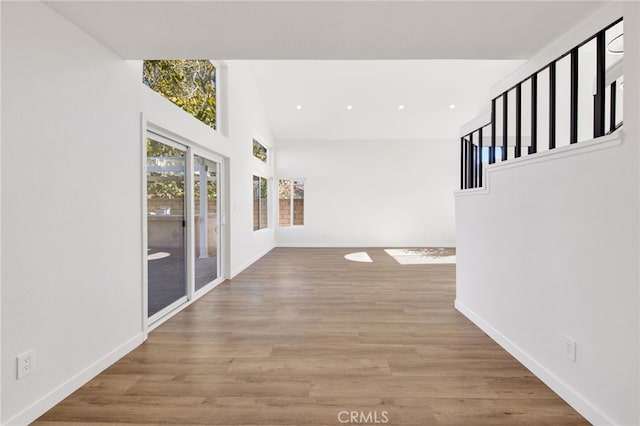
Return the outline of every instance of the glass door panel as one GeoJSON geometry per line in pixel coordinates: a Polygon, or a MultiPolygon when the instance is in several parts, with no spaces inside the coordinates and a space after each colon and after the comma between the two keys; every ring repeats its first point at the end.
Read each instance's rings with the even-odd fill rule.
{"type": "Polygon", "coordinates": [[[194,214],[195,236],[194,240],[195,284],[196,291],[220,277],[220,257],[218,252],[219,244],[219,207],[218,187],[219,163],[194,155],[194,175],[193,179],[194,189],[194,214]]]}
{"type": "Polygon", "coordinates": [[[147,221],[148,317],[161,316],[164,310],[171,310],[173,306],[183,300],[186,301],[187,291],[186,283],[185,242],[185,151],[175,147],[148,138],[146,143],[147,161],[147,221]]]}

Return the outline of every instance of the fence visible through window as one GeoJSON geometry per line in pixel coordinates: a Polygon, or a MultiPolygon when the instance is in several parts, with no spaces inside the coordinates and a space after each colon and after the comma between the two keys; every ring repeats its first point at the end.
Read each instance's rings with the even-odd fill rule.
{"type": "Polygon", "coordinates": [[[279,203],[279,219],[278,223],[280,227],[299,226],[304,225],[304,179],[280,179],[278,183],[279,203]]]}

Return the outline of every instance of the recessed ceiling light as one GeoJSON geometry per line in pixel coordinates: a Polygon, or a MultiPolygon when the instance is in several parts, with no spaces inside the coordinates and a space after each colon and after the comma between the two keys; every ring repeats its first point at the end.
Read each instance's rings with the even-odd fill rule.
{"type": "Polygon", "coordinates": [[[348,105],[347,108],[347,110],[352,110],[353,106],[352,108],[352,105],[348,105]]]}
{"type": "Polygon", "coordinates": [[[302,106],[301,105],[297,105],[296,108],[297,110],[301,110],[302,108],[302,106]]]}
{"type": "Polygon", "coordinates": [[[398,108],[399,110],[403,110],[404,109],[404,105],[399,105],[398,108]]]}
{"type": "Polygon", "coordinates": [[[455,104],[451,104],[449,107],[450,109],[454,109],[455,108],[455,104]]]}

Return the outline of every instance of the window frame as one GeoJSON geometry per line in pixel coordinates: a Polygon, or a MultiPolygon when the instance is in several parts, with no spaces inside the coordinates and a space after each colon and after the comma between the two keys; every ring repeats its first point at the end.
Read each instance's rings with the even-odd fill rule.
{"type": "Polygon", "coordinates": [[[255,218],[252,228],[253,232],[257,232],[267,230],[271,228],[270,223],[270,198],[271,194],[270,185],[271,178],[258,172],[252,172],[252,189],[253,211],[254,219],[256,212],[255,210],[256,206],[256,192],[253,186],[258,177],[258,190],[258,228],[255,227],[255,218]],[[264,226],[262,226],[262,205],[260,195],[262,179],[265,181],[266,201],[266,218],[264,226]]]}
{"type": "Polygon", "coordinates": [[[141,254],[145,267],[142,268],[142,287],[141,322],[143,326],[143,335],[145,339],[150,332],[230,277],[230,245],[229,230],[225,218],[229,212],[228,193],[225,176],[228,169],[228,158],[202,144],[158,124],[143,113],[141,117],[141,130],[140,145],[142,154],[140,160],[140,183],[143,190],[140,200],[142,236],[141,243],[141,254]],[[175,305],[175,309],[167,307],[166,315],[148,317],[148,270],[146,266],[148,261],[148,209],[146,193],[147,183],[147,161],[146,148],[147,138],[151,135],[153,140],[172,147],[185,150],[185,212],[186,224],[185,254],[188,259],[186,266],[186,272],[187,300],[183,303],[175,305]],[[217,278],[199,289],[195,289],[195,267],[193,245],[195,240],[194,229],[194,223],[188,218],[193,217],[194,208],[193,191],[193,159],[196,154],[218,164],[219,179],[218,184],[219,188],[218,199],[220,216],[218,222],[219,274],[217,278]]]}
{"type": "Polygon", "coordinates": [[[173,105],[214,131],[226,135],[226,122],[222,122],[226,119],[226,113],[224,110],[224,105],[221,101],[222,97],[220,91],[220,86],[224,83],[222,79],[226,78],[226,64],[221,61],[217,61],[209,59],[174,59],[174,61],[205,61],[210,63],[214,70],[213,85],[214,92],[213,96],[215,104],[215,110],[214,114],[213,125],[208,124],[173,101],[163,93],[153,88],[145,82],[144,66],[146,61],[154,61],[154,59],[145,59],[141,61],[142,63],[142,84],[168,101],[173,105]]]}
{"type": "Polygon", "coordinates": [[[306,178],[283,178],[281,177],[277,179],[278,189],[278,219],[277,228],[288,228],[301,227],[305,226],[304,203],[303,206],[302,218],[303,224],[295,224],[294,212],[295,204],[295,193],[294,186],[296,182],[303,181],[303,195],[302,199],[304,200],[304,195],[306,187],[306,178]],[[280,181],[288,181],[290,186],[290,190],[291,198],[289,198],[289,213],[290,211],[289,224],[287,225],[280,225],[280,201],[281,199],[279,195],[280,181]]]}
{"type": "Polygon", "coordinates": [[[264,143],[262,138],[256,136],[252,137],[252,157],[257,160],[261,164],[270,165],[272,149],[269,145],[264,143]],[[265,151],[264,156],[265,154],[265,159],[263,160],[258,157],[253,151],[256,144],[260,145],[265,151]]]}

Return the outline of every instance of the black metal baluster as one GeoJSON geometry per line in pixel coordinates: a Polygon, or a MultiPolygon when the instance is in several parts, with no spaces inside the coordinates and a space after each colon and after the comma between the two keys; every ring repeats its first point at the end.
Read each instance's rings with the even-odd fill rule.
{"type": "Polygon", "coordinates": [[[549,66],[549,149],[554,149],[556,145],[556,64],[554,60],[549,66]]]}
{"type": "Polygon", "coordinates": [[[495,163],[496,139],[496,103],[495,99],[492,99],[491,104],[491,146],[489,150],[489,164],[495,163]]]}
{"type": "Polygon", "coordinates": [[[617,86],[617,82],[613,81],[610,86],[610,132],[615,131],[616,127],[616,118],[617,86]]]}
{"type": "Polygon", "coordinates": [[[508,122],[507,124],[508,116],[508,92],[504,92],[503,97],[503,138],[502,157],[502,161],[506,161],[508,157],[507,158],[508,138],[508,122]]]}
{"type": "Polygon", "coordinates": [[[465,163],[464,161],[465,157],[464,153],[465,149],[464,143],[464,139],[462,136],[460,139],[460,188],[461,190],[465,189],[465,172],[464,174],[465,167],[465,163]]]}
{"type": "Polygon", "coordinates": [[[574,144],[578,142],[578,47],[572,49],[570,59],[571,63],[570,68],[570,144],[574,144]]]}
{"type": "Polygon", "coordinates": [[[483,129],[481,126],[478,130],[479,135],[478,148],[479,155],[478,176],[478,186],[482,188],[483,182],[482,183],[483,164],[482,158],[483,140],[483,129]]]}
{"type": "Polygon", "coordinates": [[[528,153],[532,154],[537,152],[537,74],[533,74],[531,78],[531,139],[529,148],[528,153]]]}
{"type": "Polygon", "coordinates": [[[468,161],[467,166],[469,169],[469,188],[471,188],[475,187],[474,182],[475,175],[474,171],[473,156],[473,133],[470,133],[467,142],[469,145],[469,163],[468,161]]]}
{"type": "Polygon", "coordinates": [[[605,31],[600,31],[596,37],[596,92],[594,96],[594,138],[602,136],[605,134],[605,84],[606,66],[605,59],[606,54],[605,45],[605,31]]]}
{"type": "Polygon", "coordinates": [[[519,83],[516,87],[516,94],[515,103],[516,101],[515,110],[515,139],[515,150],[514,157],[518,159],[521,155],[522,142],[521,115],[521,84],[519,83]]]}
{"type": "Polygon", "coordinates": [[[473,143],[470,137],[467,141],[467,188],[473,188],[473,143]]]}

